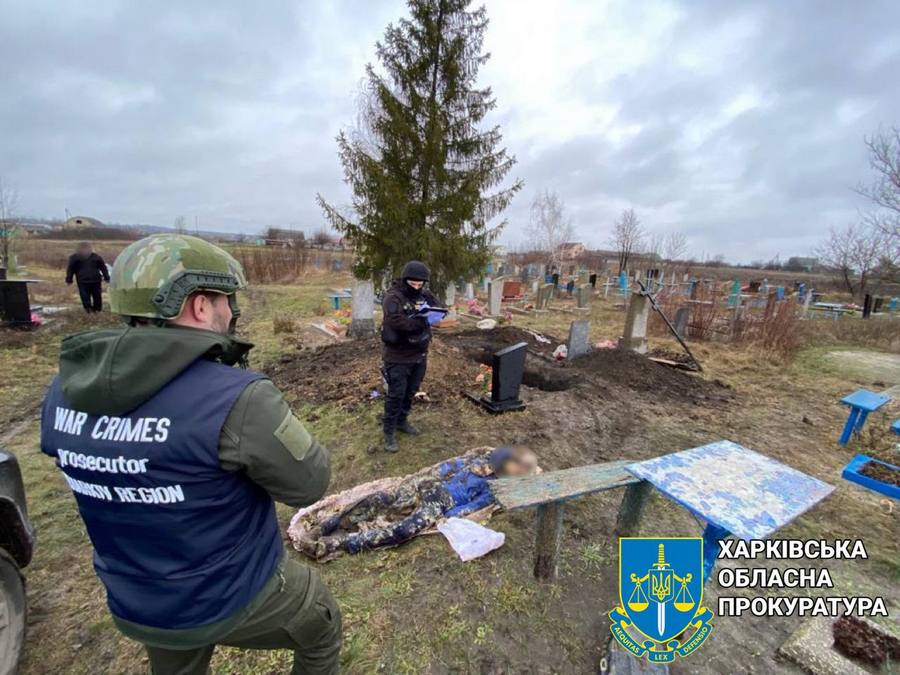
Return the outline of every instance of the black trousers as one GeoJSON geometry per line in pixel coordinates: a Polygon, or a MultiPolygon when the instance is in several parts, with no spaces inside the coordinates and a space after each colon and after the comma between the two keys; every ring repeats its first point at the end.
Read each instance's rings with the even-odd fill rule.
{"type": "Polygon", "coordinates": [[[388,391],[385,401],[385,408],[383,418],[383,428],[386,433],[395,431],[397,427],[406,421],[411,408],[413,398],[424,378],[427,367],[427,359],[423,359],[420,363],[410,364],[384,363],[385,377],[388,384],[388,391]]]}
{"type": "Polygon", "coordinates": [[[84,283],[80,282],[77,285],[82,304],[86,312],[100,312],[102,309],[102,286],[101,282],[84,283]]]}

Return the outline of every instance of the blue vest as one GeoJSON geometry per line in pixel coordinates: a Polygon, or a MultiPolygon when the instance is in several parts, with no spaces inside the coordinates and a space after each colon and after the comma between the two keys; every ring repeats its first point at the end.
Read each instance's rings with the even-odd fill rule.
{"type": "Polygon", "coordinates": [[[262,375],[199,359],[134,411],[122,417],[97,416],[75,410],[66,400],[57,377],[51,385],[42,409],[41,451],[55,458],[75,496],[94,549],[94,568],[106,588],[109,607],[114,616],[143,625],[171,629],[196,627],[222,620],[247,605],[273,575],[283,550],[272,497],[241,473],[222,470],[218,454],[219,437],[225,420],[243,390],[262,375]]]}

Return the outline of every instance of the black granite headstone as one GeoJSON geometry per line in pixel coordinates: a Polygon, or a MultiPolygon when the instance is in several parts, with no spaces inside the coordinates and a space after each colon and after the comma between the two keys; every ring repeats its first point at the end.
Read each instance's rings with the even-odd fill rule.
{"type": "Polygon", "coordinates": [[[492,389],[490,398],[484,397],[480,402],[490,412],[497,413],[524,409],[526,404],[519,399],[519,392],[524,372],[525,361],[527,353],[527,342],[521,342],[494,353],[492,360],[492,389]]]}
{"type": "Polygon", "coordinates": [[[9,325],[16,326],[31,325],[31,308],[28,294],[27,281],[19,280],[0,280],[0,320],[9,325]]]}

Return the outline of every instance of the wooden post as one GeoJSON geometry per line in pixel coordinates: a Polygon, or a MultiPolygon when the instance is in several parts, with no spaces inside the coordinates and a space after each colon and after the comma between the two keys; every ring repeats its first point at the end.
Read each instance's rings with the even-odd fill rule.
{"type": "Polygon", "coordinates": [[[562,528],[563,502],[549,502],[538,507],[536,521],[536,533],[534,563],[534,576],[539,579],[550,580],[556,580],[558,571],[558,557],[562,528]]]}
{"type": "Polygon", "coordinates": [[[637,533],[642,514],[653,484],[645,481],[629,485],[626,489],[621,504],[614,533],[617,538],[633,536],[637,533]]]}

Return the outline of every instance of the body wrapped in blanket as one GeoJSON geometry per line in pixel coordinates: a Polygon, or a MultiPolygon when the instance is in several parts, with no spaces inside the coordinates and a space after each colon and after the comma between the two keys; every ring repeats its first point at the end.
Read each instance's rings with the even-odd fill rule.
{"type": "Polygon", "coordinates": [[[292,519],[288,532],[295,548],[310,557],[322,561],[333,559],[343,553],[355,553],[380,547],[395,546],[429,530],[442,518],[466,516],[475,512],[497,508],[489,488],[489,481],[501,476],[530,475],[539,471],[535,454],[522,448],[488,448],[473,449],[463,455],[441,462],[409,476],[380,479],[325,498],[299,511],[292,519]]]}

